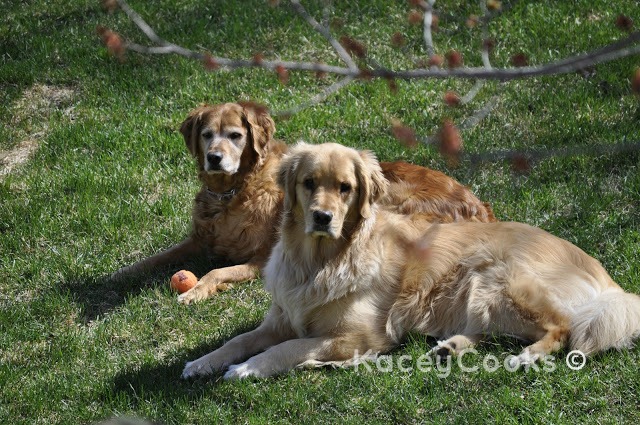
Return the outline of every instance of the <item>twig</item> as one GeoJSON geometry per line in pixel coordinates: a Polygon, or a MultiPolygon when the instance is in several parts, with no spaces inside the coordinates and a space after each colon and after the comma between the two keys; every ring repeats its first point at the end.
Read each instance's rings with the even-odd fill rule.
{"type": "Polygon", "coordinates": [[[292,7],[311,27],[322,35],[332,46],[339,56],[352,71],[357,71],[358,67],[349,54],[344,48],[330,33],[328,29],[317,22],[306,10],[300,3],[298,0],[290,0],[292,7]]]}
{"type": "Polygon", "coordinates": [[[323,3],[324,3],[323,12],[322,25],[325,27],[329,27],[330,23],[330,16],[332,7],[332,3],[331,0],[324,0],[323,3]]]}
{"type": "Polygon", "coordinates": [[[481,20],[482,45],[481,56],[483,64],[486,69],[492,69],[489,56],[490,48],[487,42],[489,38],[488,24],[492,16],[489,11],[486,4],[486,0],[480,0],[480,6],[483,16],[481,20]]]}
{"type": "Polygon", "coordinates": [[[584,155],[606,155],[640,150],[640,141],[629,142],[625,141],[614,144],[604,144],[585,146],[574,146],[562,148],[539,150],[506,150],[494,151],[476,154],[462,154],[460,158],[469,161],[473,165],[488,162],[495,162],[505,160],[513,161],[523,159],[530,163],[553,157],[566,157],[584,155]]]}
{"type": "Polygon", "coordinates": [[[119,6],[127,15],[141,30],[151,41],[159,45],[163,45],[170,44],[158,36],[155,32],[144,20],[144,19],[123,0],[116,0],[119,6]]]}
{"type": "Polygon", "coordinates": [[[472,101],[484,86],[486,82],[486,80],[477,80],[472,87],[467,93],[467,94],[460,99],[460,103],[464,105],[467,104],[472,101]]]}
{"type": "Polygon", "coordinates": [[[474,127],[482,120],[492,112],[498,104],[500,99],[499,95],[495,95],[488,101],[479,109],[475,113],[468,117],[458,126],[460,130],[468,130],[474,127]]]}
{"type": "Polygon", "coordinates": [[[435,53],[432,36],[433,10],[433,6],[436,0],[427,0],[420,3],[424,10],[423,21],[423,38],[424,38],[427,55],[430,57],[434,55],[435,53]]]}
{"type": "Polygon", "coordinates": [[[420,69],[401,71],[375,70],[370,73],[372,77],[392,76],[392,78],[405,79],[443,78],[470,78],[503,81],[536,77],[548,75],[557,75],[575,72],[584,68],[630,56],[640,53],[640,46],[620,47],[635,44],[640,40],[640,32],[634,32],[619,42],[613,43],[595,51],[576,55],[569,58],[551,62],[541,65],[516,68],[490,69],[476,67],[448,69],[420,69]]]}
{"type": "MultiPolygon", "coordinates": [[[[303,62],[259,60],[253,59],[249,60],[241,59],[237,60],[214,56],[210,56],[210,59],[219,66],[230,69],[247,68],[260,68],[273,71],[280,66],[288,70],[293,70],[324,73],[345,76],[357,77],[360,73],[343,67],[324,64],[317,62],[303,62]]],[[[176,54],[191,59],[202,61],[208,56],[170,43],[161,46],[144,46],[136,43],[126,42],[126,48],[139,53],[148,54],[176,54]]]]}
{"type": "MultiPolygon", "coordinates": [[[[483,17],[480,22],[482,31],[482,41],[481,56],[484,67],[489,70],[493,68],[492,67],[489,56],[489,46],[485,41],[489,38],[488,25],[491,16],[486,5],[486,0],[480,0],[480,7],[482,11],[483,17]]],[[[462,97],[461,102],[463,105],[471,102],[484,86],[486,80],[478,80],[466,95],[462,97]]]]}
{"type": "Polygon", "coordinates": [[[331,95],[337,92],[354,80],[355,77],[347,76],[331,85],[326,87],[322,92],[316,95],[306,102],[285,110],[271,112],[272,115],[286,117],[293,115],[309,107],[314,106],[322,102],[331,95]]]}
{"type": "MultiPolygon", "coordinates": [[[[480,108],[462,122],[458,127],[461,130],[469,130],[474,127],[494,110],[497,106],[500,99],[500,95],[495,95],[480,108]]],[[[419,142],[426,145],[439,145],[440,141],[437,131],[435,134],[418,139],[419,142]]]]}

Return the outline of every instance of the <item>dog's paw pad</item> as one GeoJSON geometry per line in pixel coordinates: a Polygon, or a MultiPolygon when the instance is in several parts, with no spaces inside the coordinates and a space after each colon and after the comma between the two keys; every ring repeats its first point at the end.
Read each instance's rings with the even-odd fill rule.
{"type": "Polygon", "coordinates": [[[438,345],[432,348],[430,352],[431,355],[438,358],[445,358],[451,356],[457,355],[456,348],[456,343],[450,343],[447,341],[438,341],[437,343],[438,345]]]}
{"type": "Polygon", "coordinates": [[[437,349],[435,353],[437,357],[445,357],[452,356],[454,353],[447,347],[443,346],[441,347],[437,347],[437,349]]]}

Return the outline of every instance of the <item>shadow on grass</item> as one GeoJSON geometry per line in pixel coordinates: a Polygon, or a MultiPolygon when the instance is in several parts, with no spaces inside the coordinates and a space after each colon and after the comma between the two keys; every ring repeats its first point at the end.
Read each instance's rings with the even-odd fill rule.
{"type": "MultiPolygon", "coordinates": [[[[128,407],[135,409],[148,403],[161,404],[165,406],[175,406],[170,410],[178,412],[186,405],[196,403],[204,397],[210,405],[225,406],[231,409],[243,409],[255,402],[256,391],[260,392],[288,385],[281,380],[298,379],[294,376],[302,371],[294,371],[288,374],[260,380],[260,390],[253,387],[247,392],[244,384],[225,385],[222,372],[196,379],[183,380],[181,376],[185,363],[198,358],[220,347],[231,337],[253,329],[257,324],[238,327],[233,334],[201,345],[195,349],[182,351],[175,356],[175,360],[169,363],[157,364],[133,365],[117,374],[109,385],[104,389],[104,393],[100,399],[105,400],[116,399],[121,401],[126,398],[128,407]]],[[[410,340],[387,353],[397,360],[397,356],[405,354],[416,348],[425,355],[435,344],[437,339],[413,333],[410,340]]],[[[497,356],[504,351],[519,353],[524,345],[511,338],[492,338],[478,347],[480,354],[492,353],[497,356]]],[[[333,376],[337,379],[347,379],[350,371],[331,367],[322,367],[312,372],[328,376],[333,376]]],[[[372,373],[380,375],[386,372],[376,371],[375,364],[371,363],[372,373]]]]}
{"type": "MultiPolygon", "coordinates": [[[[118,373],[104,390],[101,400],[126,400],[127,406],[134,409],[148,404],[161,405],[167,407],[170,415],[176,414],[203,399],[210,405],[219,406],[238,412],[255,405],[257,399],[267,394],[277,394],[283,389],[291,387],[287,381],[293,377],[293,381],[298,381],[294,386],[300,385],[314,387],[319,382],[314,379],[308,381],[300,376],[296,377],[297,371],[290,374],[257,381],[260,385],[232,384],[223,384],[222,373],[196,379],[184,380],[180,378],[185,362],[193,360],[223,345],[225,339],[221,338],[191,350],[178,352],[171,363],[136,366],[118,373]]],[[[488,337],[486,341],[478,345],[478,356],[493,355],[502,362],[506,353],[518,354],[527,344],[513,338],[503,337],[488,337]]],[[[398,356],[417,350],[419,354],[426,353],[436,344],[436,339],[413,333],[408,341],[389,352],[397,362],[398,356]]],[[[313,372],[340,380],[349,379],[359,382],[359,378],[344,370],[327,367],[313,372]]],[[[522,370],[512,376],[518,385],[539,380],[541,375],[522,370]]],[[[573,373],[564,366],[567,349],[554,353],[556,363],[564,375],[573,373]]],[[[434,377],[433,373],[421,375],[425,381],[445,389],[451,385],[439,378],[434,377]]],[[[485,374],[480,380],[482,384],[501,388],[505,386],[504,371],[501,378],[490,380],[485,374]]],[[[605,362],[611,356],[619,356],[613,350],[590,358],[590,362],[605,362]]],[[[482,359],[476,356],[467,358],[464,365],[481,367],[482,359]]],[[[369,386],[386,372],[376,370],[372,364],[373,373],[367,375],[375,381],[366,381],[369,386]]],[[[459,367],[455,358],[452,362],[454,378],[466,372],[459,367]]],[[[239,327],[234,335],[239,334],[254,328],[254,326],[239,327]]],[[[333,385],[330,380],[322,388],[333,385]]],[[[179,423],[180,418],[176,416],[172,420],[179,423]]],[[[539,369],[543,370],[544,365],[538,364],[539,369]]]]}
{"type": "MultiPolygon", "coordinates": [[[[157,396],[171,400],[186,396],[197,396],[206,392],[209,396],[209,388],[223,382],[224,370],[205,377],[185,380],[180,377],[187,361],[192,361],[221,347],[232,338],[256,328],[258,323],[246,325],[240,326],[231,334],[201,345],[194,349],[182,352],[179,359],[169,364],[163,364],[143,365],[132,370],[125,370],[114,377],[112,385],[107,393],[112,394],[124,392],[136,398],[142,392],[153,398],[157,396]]],[[[476,347],[481,354],[487,354],[492,353],[496,355],[506,352],[517,354],[528,344],[513,338],[497,336],[490,336],[476,347]]],[[[433,337],[412,333],[406,342],[399,345],[386,354],[393,356],[399,356],[405,354],[418,344],[420,352],[427,354],[431,348],[437,346],[437,339],[433,337]]],[[[332,373],[342,369],[329,366],[319,367],[318,373],[332,373]]]]}
{"type": "Polygon", "coordinates": [[[136,365],[124,370],[117,374],[101,399],[107,399],[124,395],[134,403],[140,402],[144,403],[151,399],[158,400],[163,400],[169,405],[184,399],[193,400],[206,393],[209,399],[220,399],[221,404],[225,402],[223,396],[211,391],[211,387],[219,385],[223,380],[223,371],[208,376],[192,379],[182,379],[181,375],[187,361],[192,361],[221,347],[227,341],[236,336],[257,328],[258,323],[241,325],[230,335],[226,335],[215,340],[205,343],[194,349],[181,351],[171,363],[136,365]]]}
{"type": "Polygon", "coordinates": [[[183,264],[179,264],[124,278],[105,276],[100,277],[90,276],[72,277],[60,286],[60,290],[69,292],[73,300],[81,306],[82,319],[86,324],[112,311],[125,303],[128,297],[136,296],[149,287],[167,285],[172,275],[177,271],[182,269],[191,270],[197,276],[201,277],[213,269],[230,265],[217,261],[202,259],[195,259],[183,264]]]}

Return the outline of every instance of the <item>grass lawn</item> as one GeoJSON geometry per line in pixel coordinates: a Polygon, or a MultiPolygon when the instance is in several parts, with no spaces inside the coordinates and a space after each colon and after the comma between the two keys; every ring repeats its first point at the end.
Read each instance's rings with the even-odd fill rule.
{"type": "MultiPolygon", "coordinates": [[[[217,378],[182,381],[179,377],[184,363],[220,346],[224,341],[258,324],[270,303],[258,280],[193,306],[178,305],[164,274],[115,286],[104,279],[111,271],[170,246],[189,234],[191,201],[198,188],[194,164],[177,129],[189,110],[200,103],[253,99],[279,110],[302,103],[334,80],[317,82],[313,75],[293,73],[288,86],[280,85],[275,74],[259,70],[205,72],[200,64],[174,56],[152,57],[130,53],[123,64],[108,55],[94,31],[98,23],[143,42],[143,37],[123,13],[104,14],[97,0],[3,0],[0,24],[0,152],[32,152],[28,160],[0,177],[0,424],[93,423],[114,416],[127,415],[170,424],[296,422],[386,423],[399,422],[611,423],[640,421],[640,348],[594,356],[581,371],[569,370],[560,352],[553,371],[505,371],[466,373],[455,363],[445,378],[436,369],[424,372],[333,370],[298,371],[275,379],[228,383],[217,378]]],[[[400,81],[398,95],[391,94],[385,82],[358,83],[287,120],[277,119],[277,136],[291,144],[300,138],[315,143],[331,141],[374,150],[381,160],[403,159],[444,171],[472,188],[481,199],[491,202],[499,219],[528,222],[574,243],[602,262],[621,287],[640,294],[640,156],[639,152],[547,159],[537,164],[528,175],[513,175],[508,164],[461,165],[451,169],[433,148],[406,149],[391,136],[390,119],[395,116],[425,135],[433,133],[445,115],[461,121],[499,92],[499,105],[489,117],[463,135],[466,152],[476,153],[499,149],[586,146],[640,140],[640,100],[631,94],[629,79],[640,63],[638,56],[596,67],[591,77],[572,74],[499,84],[490,82],[471,104],[451,111],[443,105],[442,94],[449,89],[463,93],[474,84],[469,81],[400,81]]],[[[228,57],[247,58],[260,51],[267,58],[337,62],[326,42],[285,5],[273,9],[263,1],[134,0],[130,3],[163,37],[196,50],[206,47],[228,57]]],[[[640,24],[640,8],[635,0],[515,1],[502,2],[514,6],[491,23],[489,30],[497,42],[492,58],[494,66],[508,66],[510,56],[524,50],[534,65],[601,46],[626,35],[612,24],[621,12],[640,24]]],[[[411,67],[411,56],[424,55],[421,27],[407,24],[407,1],[334,1],[343,28],[333,31],[367,41],[371,58],[398,68],[411,67]],[[407,36],[406,53],[391,48],[391,35],[398,30],[407,36]]],[[[440,1],[440,31],[433,36],[439,54],[453,48],[463,51],[467,65],[480,65],[480,31],[463,25],[467,15],[480,12],[475,2],[440,1]]],[[[518,342],[501,338],[482,345],[464,361],[479,366],[488,353],[500,359],[523,348],[518,342]]],[[[416,359],[434,344],[434,339],[413,335],[391,355],[395,360],[405,353],[416,359]]],[[[322,16],[322,2],[303,2],[316,17],[322,16]]],[[[193,265],[201,275],[206,266],[193,265]]]]}

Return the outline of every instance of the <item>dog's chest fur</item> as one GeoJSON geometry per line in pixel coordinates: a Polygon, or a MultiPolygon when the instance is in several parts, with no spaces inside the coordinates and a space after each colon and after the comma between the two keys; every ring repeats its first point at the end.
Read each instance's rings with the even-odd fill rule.
{"type": "Polygon", "coordinates": [[[229,199],[225,199],[209,190],[205,185],[195,198],[192,221],[193,225],[193,232],[197,239],[203,241],[210,250],[210,254],[230,260],[237,263],[249,261],[255,259],[266,261],[270,248],[274,243],[277,236],[275,225],[282,206],[282,193],[275,182],[274,173],[280,158],[274,154],[264,164],[260,170],[247,176],[241,190],[229,199]]]}
{"type": "MultiPolygon", "coordinates": [[[[368,312],[377,311],[374,307],[376,302],[368,288],[379,274],[381,266],[376,260],[377,256],[360,255],[364,252],[370,252],[368,232],[360,232],[358,240],[351,241],[350,246],[334,258],[325,261],[305,243],[313,244],[314,238],[303,237],[300,245],[291,242],[287,235],[275,245],[265,269],[265,289],[271,293],[273,303],[280,307],[291,326],[299,337],[305,337],[330,333],[339,333],[343,324],[353,320],[360,310],[368,312]]],[[[369,320],[361,315],[364,321],[369,320]]]]}

